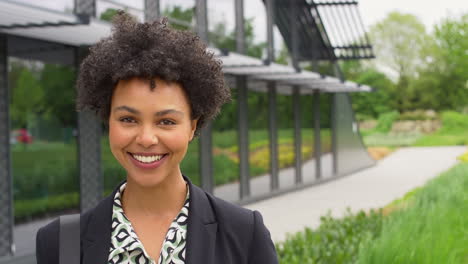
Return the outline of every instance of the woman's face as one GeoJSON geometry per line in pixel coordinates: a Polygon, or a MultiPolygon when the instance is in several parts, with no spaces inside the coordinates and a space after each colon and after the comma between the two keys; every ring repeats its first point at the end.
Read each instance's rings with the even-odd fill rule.
{"type": "Polygon", "coordinates": [[[136,78],[119,81],[112,96],[109,124],[109,134],[110,148],[114,156],[127,172],[128,181],[132,181],[142,186],[154,186],[166,180],[175,179],[181,175],[179,165],[186,153],[188,145],[193,138],[197,120],[191,120],[191,111],[187,96],[179,83],[173,82],[167,82],[161,79],[155,79],[155,88],[151,91],[149,81],[136,78]]]}

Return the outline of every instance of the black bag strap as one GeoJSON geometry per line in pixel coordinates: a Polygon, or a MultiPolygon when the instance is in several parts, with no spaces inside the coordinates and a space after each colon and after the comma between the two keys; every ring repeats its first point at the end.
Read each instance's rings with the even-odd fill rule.
{"type": "Polygon", "coordinates": [[[75,214],[71,215],[63,215],[59,217],[60,227],[59,258],[59,264],[80,264],[80,214],[75,214]]]}

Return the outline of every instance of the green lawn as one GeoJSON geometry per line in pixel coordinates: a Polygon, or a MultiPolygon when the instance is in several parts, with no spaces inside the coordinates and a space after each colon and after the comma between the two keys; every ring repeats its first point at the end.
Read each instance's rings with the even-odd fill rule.
{"type": "Polygon", "coordinates": [[[401,199],[396,200],[381,212],[387,211],[391,213],[363,213],[351,214],[341,219],[334,219],[329,216],[323,217],[321,226],[315,230],[307,229],[290,237],[284,242],[277,245],[280,263],[290,264],[301,263],[327,263],[394,264],[405,263],[420,264],[442,263],[453,264],[468,263],[468,163],[461,163],[429,182],[424,186],[411,191],[401,199]]]}

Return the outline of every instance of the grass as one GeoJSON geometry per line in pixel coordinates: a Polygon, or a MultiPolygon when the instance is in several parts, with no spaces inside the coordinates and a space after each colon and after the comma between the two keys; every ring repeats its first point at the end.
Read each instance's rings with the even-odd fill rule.
{"type": "Polygon", "coordinates": [[[369,147],[381,146],[390,147],[397,147],[408,146],[412,145],[424,135],[417,133],[393,134],[387,133],[372,133],[366,135],[363,137],[365,145],[369,147]]]}
{"type": "MultiPolygon", "coordinates": [[[[13,189],[15,204],[15,218],[19,221],[38,216],[65,208],[78,207],[78,200],[66,194],[79,193],[79,178],[77,164],[77,149],[75,141],[69,144],[37,141],[29,145],[12,145],[13,189]],[[56,202],[63,199],[68,201],[56,202]],[[31,215],[26,215],[28,211],[31,215]]],[[[239,162],[237,156],[237,133],[233,131],[213,132],[213,143],[215,154],[213,158],[215,181],[216,185],[237,181],[239,176],[239,162]]],[[[250,175],[254,177],[269,172],[269,149],[268,132],[264,130],[253,130],[249,132],[250,166],[250,175]]],[[[112,190],[125,176],[125,171],[115,159],[110,151],[108,139],[103,137],[101,144],[101,154],[104,179],[104,190],[112,190]]],[[[181,165],[181,171],[196,184],[200,184],[199,165],[198,140],[194,140],[189,146],[186,156],[181,165]]],[[[293,130],[289,129],[279,130],[279,163],[281,169],[293,165],[294,155],[293,142],[293,130]]],[[[302,129],[303,159],[311,159],[313,152],[313,129],[302,129]]],[[[323,151],[330,150],[331,146],[330,130],[322,130],[323,151]]]]}
{"type": "Polygon", "coordinates": [[[341,219],[332,219],[328,216],[322,219],[322,224],[318,229],[314,230],[307,229],[290,237],[284,242],[277,245],[281,263],[328,263],[393,264],[406,263],[423,264],[442,263],[453,264],[468,263],[468,163],[460,163],[454,167],[426,184],[409,192],[403,197],[394,201],[382,210],[382,214],[376,212],[351,214],[341,219]]]}
{"type": "Polygon", "coordinates": [[[416,140],[412,145],[415,146],[451,146],[464,145],[468,145],[468,135],[467,130],[454,130],[450,131],[445,130],[439,131],[433,134],[427,135],[416,140]]]}

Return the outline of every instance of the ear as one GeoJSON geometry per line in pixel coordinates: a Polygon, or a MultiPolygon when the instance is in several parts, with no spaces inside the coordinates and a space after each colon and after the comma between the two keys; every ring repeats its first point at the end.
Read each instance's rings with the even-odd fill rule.
{"type": "Polygon", "coordinates": [[[197,127],[198,119],[195,119],[191,120],[191,126],[190,137],[189,141],[192,141],[197,127]]]}

